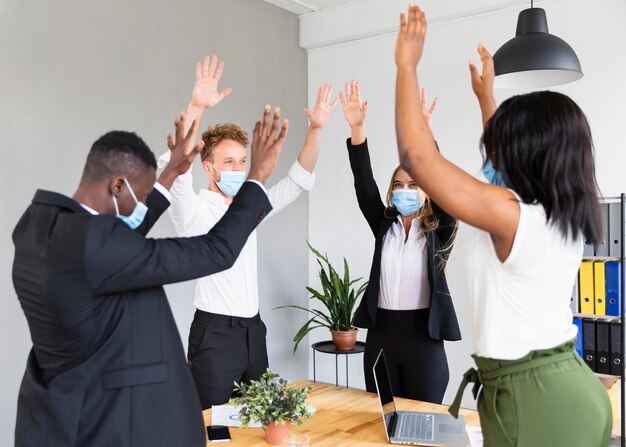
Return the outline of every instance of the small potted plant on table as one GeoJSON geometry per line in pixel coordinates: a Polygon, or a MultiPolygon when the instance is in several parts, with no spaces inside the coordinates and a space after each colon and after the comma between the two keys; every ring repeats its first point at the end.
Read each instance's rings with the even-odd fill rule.
{"type": "Polygon", "coordinates": [[[306,401],[313,387],[309,386],[303,387],[288,386],[288,381],[273,372],[268,368],[258,381],[253,380],[248,383],[235,383],[234,391],[238,396],[233,398],[233,404],[240,406],[239,419],[242,427],[247,427],[250,422],[260,422],[266,433],[266,442],[273,445],[281,444],[288,433],[290,424],[301,425],[304,419],[308,419],[311,413],[306,401]]]}

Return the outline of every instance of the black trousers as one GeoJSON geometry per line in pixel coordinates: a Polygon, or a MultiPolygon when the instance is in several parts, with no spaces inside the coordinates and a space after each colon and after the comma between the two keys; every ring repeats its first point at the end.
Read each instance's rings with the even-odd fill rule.
{"type": "Polygon", "coordinates": [[[433,340],[428,333],[428,321],[429,309],[397,311],[378,308],[375,327],[368,329],[364,357],[364,371],[367,392],[377,392],[372,368],[381,348],[384,350],[390,377],[393,395],[395,396],[441,404],[449,379],[449,370],[443,341],[433,340]]]}
{"type": "Polygon", "coordinates": [[[266,347],[266,327],[258,314],[254,317],[247,318],[216,314],[196,310],[190,330],[188,348],[188,360],[203,409],[228,402],[232,394],[234,381],[258,380],[268,367],[268,359],[266,347]]]}

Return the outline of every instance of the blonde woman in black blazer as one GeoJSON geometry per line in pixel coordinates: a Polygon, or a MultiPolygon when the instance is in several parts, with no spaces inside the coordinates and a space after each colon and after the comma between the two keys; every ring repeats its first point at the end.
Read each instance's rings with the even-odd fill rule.
{"type": "MultiPolygon", "coordinates": [[[[368,329],[364,359],[364,370],[367,391],[376,392],[372,368],[380,349],[384,349],[390,375],[393,395],[441,404],[449,379],[449,373],[443,340],[460,340],[461,335],[444,273],[445,264],[457,222],[425,196],[404,170],[398,167],[393,173],[384,204],[372,172],[364,126],[368,103],[361,103],[359,84],[353,81],[345,87],[345,98],[340,92],[340,99],[346,120],[351,127],[351,137],[347,142],[350,164],[354,177],[355,189],[359,206],[375,237],[375,247],[368,287],[357,310],[355,326],[368,329]]],[[[424,108],[424,113],[430,118],[436,102],[428,109],[424,108]]]]}

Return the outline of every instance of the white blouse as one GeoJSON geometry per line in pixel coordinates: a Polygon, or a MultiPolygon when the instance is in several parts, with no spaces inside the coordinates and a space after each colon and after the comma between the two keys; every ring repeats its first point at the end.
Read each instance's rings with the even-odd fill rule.
{"type": "Polygon", "coordinates": [[[459,234],[449,260],[450,269],[462,275],[454,283],[463,284],[469,294],[475,340],[475,352],[478,356],[506,360],[519,359],[533,350],[552,348],[576,337],[577,329],[572,323],[572,312],[569,305],[572,288],[582,256],[583,246],[581,235],[574,240],[562,236],[557,226],[546,220],[546,213],[540,204],[533,205],[520,203],[520,217],[511,251],[504,263],[499,260],[489,234],[466,224],[459,225],[459,234]]]}
{"type": "Polygon", "coordinates": [[[378,307],[389,310],[411,310],[429,308],[430,287],[428,279],[426,235],[420,230],[417,218],[412,219],[408,237],[405,243],[405,228],[401,216],[398,216],[398,221],[393,223],[385,235],[383,241],[381,257],[380,287],[378,307]]]}

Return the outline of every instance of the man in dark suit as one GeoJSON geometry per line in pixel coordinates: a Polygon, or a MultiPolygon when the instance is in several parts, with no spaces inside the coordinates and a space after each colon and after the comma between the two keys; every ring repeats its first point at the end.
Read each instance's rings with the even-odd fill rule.
{"type": "Polygon", "coordinates": [[[14,286],[27,319],[33,343],[19,394],[15,441],[17,446],[205,446],[206,438],[200,404],[186,361],[179,334],[162,285],[197,278],[229,268],[234,263],[248,236],[271,209],[263,184],[273,170],[286,134],[286,124],[278,135],[279,119],[275,116],[270,126],[270,114],[267,110],[255,128],[248,180],[223,218],[208,234],[191,238],[149,239],[144,236],[168,206],[167,192],[176,177],[187,170],[203,145],[193,145],[197,124],[193,124],[187,136],[183,135],[184,117],[175,121],[177,136],[168,138],[173,160],[159,177],[159,184],[155,189],[156,161],[152,152],[137,135],[126,132],[110,132],[96,141],[90,151],[80,185],[72,199],[57,193],[39,190],[14,230],[15,257],[13,267],[14,286]]]}

